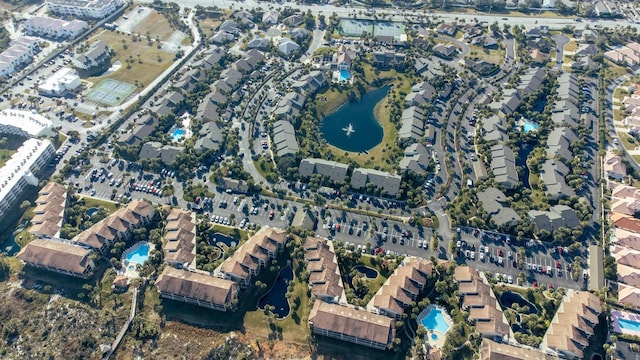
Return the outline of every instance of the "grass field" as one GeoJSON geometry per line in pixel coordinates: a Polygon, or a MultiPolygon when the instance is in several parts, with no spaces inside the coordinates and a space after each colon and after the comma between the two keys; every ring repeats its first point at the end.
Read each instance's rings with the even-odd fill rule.
{"type": "Polygon", "coordinates": [[[140,87],[148,85],[170,66],[174,58],[173,54],[169,54],[156,47],[155,42],[150,46],[144,38],[139,41],[133,42],[132,36],[104,30],[100,31],[89,39],[92,41],[101,40],[107,43],[110,48],[114,50],[115,54],[112,60],[113,63],[119,60],[122,64],[121,68],[110,74],[97,77],[91,77],[86,80],[96,84],[105,79],[112,79],[140,86],[140,87]]]}
{"type": "Polygon", "coordinates": [[[624,148],[628,150],[632,150],[636,148],[636,147],[640,145],[634,138],[622,132],[617,132],[617,134],[619,138],[621,143],[624,147],[624,148]]]}
{"type": "Polygon", "coordinates": [[[211,34],[215,33],[215,30],[219,27],[222,22],[222,21],[218,19],[207,18],[205,19],[199,20],[199,23],[200,27],[205,34],[211,34]]]}
{"type": "Polygon", "coordinates": [[[565,43],[564,50],[566,52],[574,52],[576,51],[578,47],[578,43],[575,41],[573,40],[566,44],[565,43]]]}
{"type": "Polygon", "coordinates": [[[628,74],[628,70],[624,67],[618,65],[614,63],[607,59],[605,59],[606,69],[607,73],[607,77],[611,79],[615,79],[627,74],[628,74]]]}
{"type": "Polygon", "coordinates": [[[109,213],[114,213],[117,208],[117,204],[114,202],[88,197],[83,197],[85,204],[84,206],[87,208],[96,207],[102,207],[108,210],[109,213]]]}
{"type": "Polygon", "coordinates": [[[157,37],[162,41],[166,40],[175,30],[164,16],[155,10],[152,10],[152,13],[136,26],[133,30],[134,33],[137,33],[144,37],[148,34],[153,40],[157,37]]]}
{"type": "Polygon", "coordinates": [[[476,45],[469,45],[469,54],[468,56],[472,57],[476,57],[485,61],[493,64],[500,65],[504,61],[505,55],[505,50],[500,48],[496,49],[486,49],[480,46],[476,45]]]}

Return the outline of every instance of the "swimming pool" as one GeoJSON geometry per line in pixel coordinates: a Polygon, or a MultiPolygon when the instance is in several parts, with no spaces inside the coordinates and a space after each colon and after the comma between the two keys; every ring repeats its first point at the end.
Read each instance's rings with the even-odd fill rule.
{"type": "Polygon", "coordinates": [[[525,133],[528,133],[532,131],[537,131],[538,127],[538,124],[528,121],[524,120],[523,123],[522,128],[525,133]]]}
{"type": "Polygon", "coordinates": [[[143,264],[149,258],[150,247],[149,243],[142,243],[129,250],[125,256],[125,259],[130,263],[139,264],[143,264]]]}
{"type": "Polygon", "coordinates": [[[427,316],[423,318],[421,322],[426,329],[429,330],[437,331],[443,334],[449,330],[450,326],[446,321],[441,310],[435,308],[431,308],[427,316]]]}
{"type": "Polygon", "coordinates": [[[621,329],[635,331],[639,331],[640,333],[640,322],[626,319],[622,318],[618,318],[618,323],[621,329]]]}
{"type": "Polygon", "coordinates": [[[341,69],[339,73],[339,81],[345,81],[349,80],[351,76],[350,75],[349,71],[344,69],[341,69]]]}
{"type": "Polygon", "coordinates": [[[174,142],[178,142],[185,134],[185,130],[183,129],[178,128],[173,131],[172,136],[174,142]]]}

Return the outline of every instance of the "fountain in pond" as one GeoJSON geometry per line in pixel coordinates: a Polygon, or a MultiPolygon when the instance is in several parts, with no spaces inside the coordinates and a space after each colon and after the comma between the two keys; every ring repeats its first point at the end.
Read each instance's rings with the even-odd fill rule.
{"type": "Polygon", "coordinates": [[[345,131],[347,137],[349,137],[353,132],[354,134],[355,130],[352,125],[350,122],[349,125],[341,130],[345,131]]]}

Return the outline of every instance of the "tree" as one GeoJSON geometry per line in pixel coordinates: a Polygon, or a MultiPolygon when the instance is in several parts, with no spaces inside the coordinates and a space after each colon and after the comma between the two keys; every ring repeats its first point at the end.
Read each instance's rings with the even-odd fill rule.
{"type": "Polygon", "coordinates": [[[0,281],[4,281],[5,280],[9,277],[10,273],[10,267],[8,262],[7,261],[5,256],[1,255],[0,256],[0,281]]]}
{"type": "Polygon", "coordinates": [[[20,205],[20,210],[24,211],[30,207],[31,207],[31,202],[27,200],[24,200],[20,205]]]}

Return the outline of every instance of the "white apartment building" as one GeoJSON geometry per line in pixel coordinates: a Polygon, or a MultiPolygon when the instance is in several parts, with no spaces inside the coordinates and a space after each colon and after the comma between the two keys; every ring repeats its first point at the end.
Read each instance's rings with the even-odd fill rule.
{"type": "Polygon", "coordinates": [[[0,54],[0,76],[6,76],[12,74],[26,64],[30,63],[34,54],[37,50],[37,41],[33,39],[24,38],[20,38],[11,42],[9,48],[8,48],[0,54]]]}
{"type": "Polygon", "coordinates": [[[0,133],[25,137],[31,137],[52,136],[55,134],[53,124],[50,120],[41,115],[29,111],[9,109],[0,111],[0,133]]]}
{"type": "Polygon", "coordinates": [[[76,19],[69,21],[46,17],[34,17],[24,21],[24,30],[27,35],[39,36],[47,38],[73,39],[80,35],[84,30],[88,29],[88,23],[85,21],[76,19]]]}
{"type": "Polygon", "coordinates": [[[52,145],[48,140],[28,139],[6,163],[0,170],[0,218],[8,212],[15,208],[19,204],[16,203],[24,189],[29,185],[34,186],[38,186],[39,180],[34,174],[39,172],[51,159],[54,155],[55,151],[52,145]]]}
{"type": "Polygon", "coordinates": [[[57,15],[81,18],[85,18],[102,19],[113,13],[124,4],[124,0],[47,0],[46,3],[48,5],[49,11],[57,15]]]}

